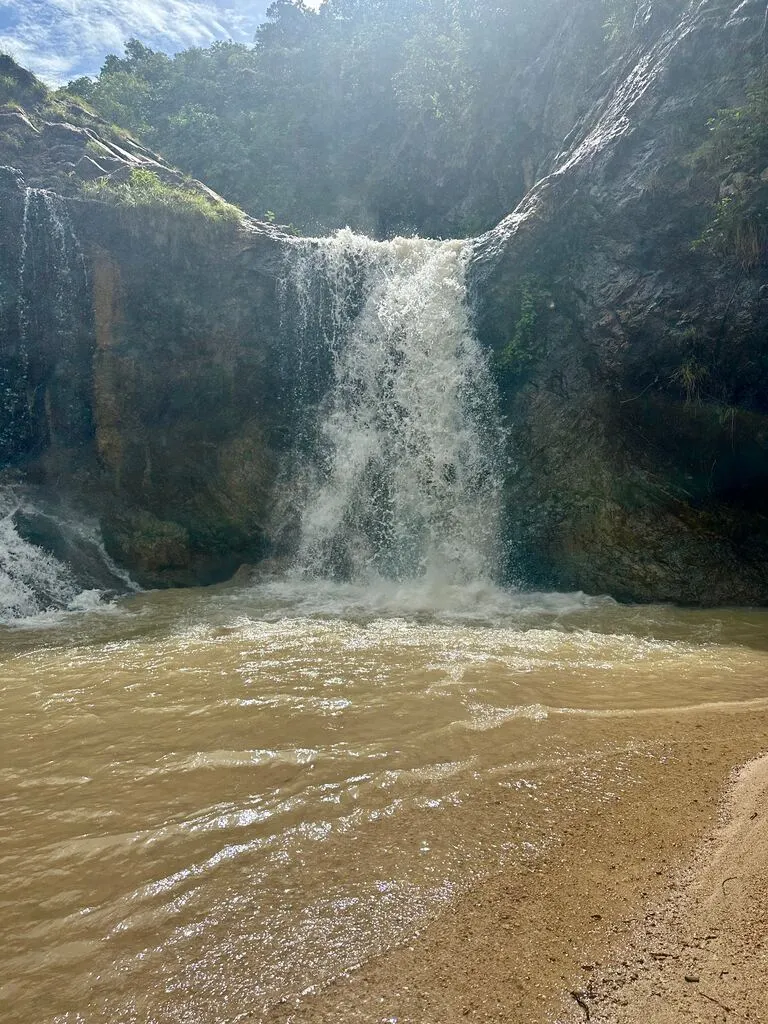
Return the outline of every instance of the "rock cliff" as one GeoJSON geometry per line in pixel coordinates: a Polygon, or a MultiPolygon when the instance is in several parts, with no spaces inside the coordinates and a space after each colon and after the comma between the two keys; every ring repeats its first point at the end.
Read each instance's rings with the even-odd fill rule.
{"type": "Polygon", "coordinates": [[[281,441],[278,394],[285,385],[276,290],[282,235],[241,215],[217,216],[225,202],[198,182],[189,181],[128,137],[105,125],[76,104],[54,105],[35,96],[35,79],[6,61],[29,104],[1,109],[0,234],[0,384],[4,397],[0,421],[0,456],[6,481],[24,480],[58,490],[100,518],[109,551],[144,584],[207,582],[229,576],[244,561],[256,561],[265,554],[270,491],[281,441]],[[103,192],[84,193],[83,183],[96,176],[119,188],[139,170],[163,185],[128,205],[115,204],[103,192]],[[210,210],[185,202],[186,195],[210,206],[210,210]]]}
{"type": "MultiPolygon", "coordinates": [[[[610,593],[622,599],[707,604],[768,602],[768,260],[766,253],[768,151],[758,130],[747,145],[734,145],[728,111],[759,122],[765,60],[765,3],[702,0],[672,19],[664,4],[646,4],[629,51],[590,91],[591,102],[517,210],[475,244],[469,279],[478,336],[493,351],[511,452],[506,484],[508,577],[523,584],[610,593]]],[[[25,479],[69,492],[99,516],[110,552],[147,584],[208,583],[271,553],[275,478],[290,441],[296,368],[279,290],[288,235],[225,209],[223,200],[75,104],[48,110],[21,69],[15,69],[23,102],[0,109],[0,388],[3,392],[0,443],[4,480],[25,479]],[[138,170],[199,205],[153,193],[147,201],[114,202],[92,182],[128,189],[138,170]]],[[[528,90],[537,97],[534,67],[528,90]]]]}
{"type": "Polygon", "coordinates": [[[513,466],[508,477],[508,534],[520,540],[513,550],[511,572],[539,585],[607,592],[625,599],[703,603],[764,603],[768,595],[768,237],[768,153],[765,125],[766,4],[703,2],[690,4],[679,22],[646,18],[636,44],[602,94],[570,134],[568,144],[512,215],[478,241],[472,274],[479,333],[496,352],[513,450],[513,466]]]}

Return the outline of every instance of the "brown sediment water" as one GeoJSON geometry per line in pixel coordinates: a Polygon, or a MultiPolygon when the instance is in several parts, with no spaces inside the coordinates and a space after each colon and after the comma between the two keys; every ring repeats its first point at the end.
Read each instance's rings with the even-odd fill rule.
{"type": "Polygon", "coordinates": [[[714,807],[726,767],[764,741],[768,689],[768,612],[629,608],[579,595],[519,595],[462,587],[462,595],[292,582],[137,595],[111,608],[5,628],[0,637],[0,829],[1,1020],[11,1022],[218,1022],[290,1019],[343,1020],[528,1020],[574,966],[563,950],[541,968],[547,942],[580,951],[604,941],[606,922],[620,922],[627,886],[591,907],[569,904],[611,853],[621,879],[623,864],[648,863],[647,891],[660,885],[676,851],[668,821],[677,812],[682,836],[694,837],[714,807]],[[481,974],[468,977],[455,942],[459,927],[473,956],[490,958],[484,1003],[481,974]],[[653,805],[666,823],[655,845],[640,811],[653,805]],[[353,981],[327,989],[328,982],[351,972],[353,981]],[[392,982],[412,971],[413,990],[392,982]]]}

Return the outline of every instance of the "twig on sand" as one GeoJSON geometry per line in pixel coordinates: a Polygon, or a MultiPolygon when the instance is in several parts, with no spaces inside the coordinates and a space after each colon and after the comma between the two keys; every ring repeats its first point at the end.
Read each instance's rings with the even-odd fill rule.
{"type": "Polygon", "coordinates": [[[590,1021],[591,1015],[589,1007],[584,997],[584,993],[574,990],[569,993],[584,1012],[586,1016],[586,1021],[590,1021]]]}
{"type": "Polygon", "coordinates": [[[721,886],[723,893],[726,894],[726,888],[725,890],[726,883],[732,880],[737,880],[739,876],[729,876],[722,880],[721,886]]]}
{"type": "Polygon", "coordinates": [[[709,995],[700,989],[695,990],[703,997],[718,1006],[726,1012],[729,1013],[733,1012],[733,1008],[728,1006],[721,1002],[717,999],[709,995]]]}

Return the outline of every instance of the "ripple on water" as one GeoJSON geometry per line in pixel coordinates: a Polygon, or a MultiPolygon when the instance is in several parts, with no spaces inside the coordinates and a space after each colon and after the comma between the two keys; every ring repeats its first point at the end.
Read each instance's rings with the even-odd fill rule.
{"type": "Polygon", "coordinates": [[[659,745],[633,740],[636,717],[720,702],[764,701],[768,654],[760,639],[764,613],[703,613],[627,608],[577,595],[506,595],[489,587],[450,597],[432,617],[423,612],[424,596],[389,588],[366,598],[359,588],[275,583],[198,592],[138,595],[111,618],[84,615],[74,627],[4,633],[0,664],[4,711],[0,724],[0,827],[4,829],[0,938],[8,955],[0,995],[11,993],[22,1024],[89,1010],[94,1021],[137,1019],[189,1019],[216,1021],[224,994],[235,1014],[291,996],[412,933],[427,916],[500,864],[535,859],[557,833],[558,816],[600,806],[630,783],[637,758],[661,757],[659,745]]]}

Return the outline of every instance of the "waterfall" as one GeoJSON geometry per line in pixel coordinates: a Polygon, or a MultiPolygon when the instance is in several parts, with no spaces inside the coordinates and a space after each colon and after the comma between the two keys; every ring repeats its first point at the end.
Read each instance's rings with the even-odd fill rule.
{"type": "Polygon", "coordinates": [[[66,328],[75,313],[73,303],[77,291],[87,283],[84,257],[63,200],[58,196],[45,190],[29,187],[25,188],[19,262],[19,322],[22,350],[26,352],[29,332],[36,326],[35,309],[41,306],[47,307],[50,328],[66,328]]]}
{"type": "Polygon", "coordinates": [[[403,581],[431,577],[457,583],[496,576],[500,557],[500,522],[503,438],[498,416],[498,396],[486,355],[473,335],[464,280],[469,249],[463,242],[405,238],[377,242],[344,229],[328,239],[296,240],[284,292],[299,327],[298,408],[306,406],[311,420],[297,429],[292,476],[288,489],[298,513],[295,567],[303,575],[361,580],[379,577],[403,581]],[[305,376],[326,372],[327,386],[314,404],[305,376]]]}

